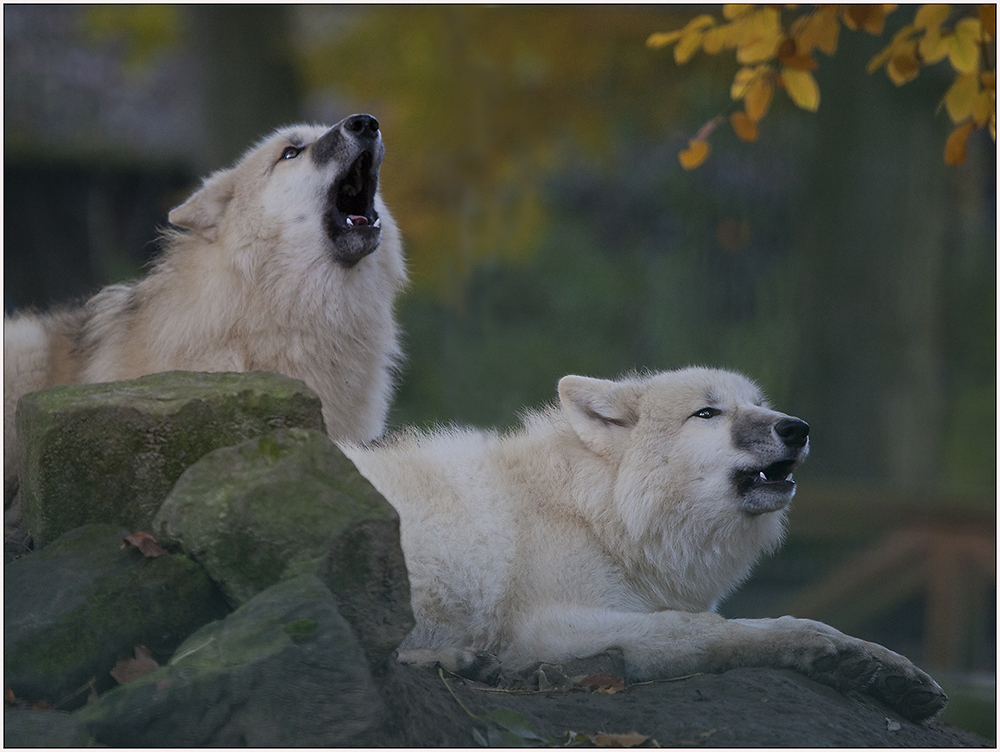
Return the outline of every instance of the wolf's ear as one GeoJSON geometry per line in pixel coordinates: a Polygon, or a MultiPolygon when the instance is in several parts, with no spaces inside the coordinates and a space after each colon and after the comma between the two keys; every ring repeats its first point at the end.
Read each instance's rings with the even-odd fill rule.
{"type": "Polygon", "coordinates": [[[599,455],[609,455],[623,436],[638,421],[635,391],[629,385],[612,381],[569,375],[559,380],[558,391],[562,411],[574,430],[587,447],[599,455]]]}
{"type": "Polygon", "coordinates": [[[196,231],[210,241],[214,241],[218,235],[218,226],[233,196],[235,187],[235,176],[232,170],[225,170],[216,173],[204,180],[202,187],[182,204],[169,212],[168,221],[176,226],[196,231]]]}

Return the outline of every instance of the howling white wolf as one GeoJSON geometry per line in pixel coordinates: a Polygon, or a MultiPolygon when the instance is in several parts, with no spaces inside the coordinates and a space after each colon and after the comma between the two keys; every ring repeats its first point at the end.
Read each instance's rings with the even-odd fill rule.
{"type": "Polygon", "coordinates": [[[164,251],[148,276],[134,284],[109,286],[78,307],[15,316],[4,321],[4,437],[5,487],[16,472],[13,413],[19,397],[50,385],[122,380],[168,370],[221,371],[270,370],[302,380],[320,396],[326,428],[333,438],[368,440],[382,433],[393,388],[393,371],[401,356],[393,314],[394,299],[407,281],[399,232],[380,195],[378,180],[385,149],[376,118],[357,113],[332,126],[300,125],[280,129],[247,152],[234,167],[214,173],[187,201],[170,212],[169,221],[177,228],[166,233],[164,251]]]}
{"type": "Polygon", "coordinates": [[[623,651],[629,680],[643,680],[751,666],[790,668],[835,687],[870,693],[913,720],[930,717],[943,708],[947,699],[935,682],[905,658],[880,646],[852,638],[822,623],[791,618],[726,620],[712,612],[716,603],[744,579],[759,556],[780,544],[789,503],[796,487],[791,474],[808,453],[808,424],[769,408],[757,387],[741,375],[717,370],[693,368],[612,382],[568,375],[558,383],[559,404],[526,416],[523,428],[505,436],[457,428],[428,434],[410,431],[369,446],[343,445],[345,453],[398,511],[416,625],[400,647],[400,661],[415,664],[440,664],[455,670],[483,664],[491,653],[508,669],[592,655],[615,646],[623,651]]]}

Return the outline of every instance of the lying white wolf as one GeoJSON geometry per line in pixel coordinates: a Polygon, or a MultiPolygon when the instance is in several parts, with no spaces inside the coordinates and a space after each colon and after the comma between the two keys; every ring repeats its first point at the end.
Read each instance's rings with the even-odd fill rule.
{"type": "Polygon", "coordinates": [[[333,438],[368,440],[382,434],[393,387],[393,370],[400,356],[392,303],[406,280],[399,232],[380,196],[378,180],[385,149],[377,121],[369,115],[352,115],[332,127],[299,125],[280,129],[247,152],[234,167],[214,173],[185,203],[169,212],[169,221],[180,229],[167,233],[164,252],[149,275],[135,284],[109,286],[81,306],[42,314],[23,314],[4,321],[4,439],[5,485],[11,485],[15,469],[13,412],[20,396],[51,385],[122,380],[166,370],[223,371],[270,370],[301,379],[320,396],[327,430],[333,438]]]}
{"type": "Polygon", "coordinates": [[[778,546],[795,486],[791,472],[808,454],[808,424],[770,409],[756,386],[742,376],[723,371],[694,368],[613,382],[568,375],[558,383],[559,405],[526,416],[523,429],[506,436],[457,428],[431,434],[408,432],[370,447],[344,446],[345,452],[398,511],[416,626],[399,648],[401,662],[466,666],[482,653],[496,654],[505,669],[592,655],[615,646],[623,651],[630,681],[751,666],[791,668],[827,684],[873,694],[910,719],[930,718],[947,700],[934,681],[904,658],[878,645],[854,639],[818,622],[794,619],[726,620],[710,610],[745,577],[760,554],[778,546]]]}

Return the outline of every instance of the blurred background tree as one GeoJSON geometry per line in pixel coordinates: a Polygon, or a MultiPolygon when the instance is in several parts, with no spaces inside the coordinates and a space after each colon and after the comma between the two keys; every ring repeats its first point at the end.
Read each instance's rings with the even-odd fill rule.
{"type": "MultiPolygon", "coordinates": [[[[698,56],[683,67],[644,46],[651,32],[682,28],[701,11],[677,6],[7,6],[5,10],[5,308],[49,305],[141,273],[170,207],[181,202],[202,175],[224,166],[271,128],[300,119],[332,123],[353,112],[370,111],[382,124],[387,146],[382,188],[404,232],[414,283],[398,309],[408,354],[391,422],[427,424],[455,421],[502,427],[515,424],[519,409],[551,400],[558,377],[572,372],[601,377],[701,363],[743,370],[759,381],[777,406],[812,423],[813,454],[801,471],[788,543],[723,610],[726,614],[774,615],[843,561],[898,526],[926,519],[973,526],[993,541],[996,470],[996,146],[983,128],[970,133],[965,164],[946,168],[940,154],[952,126],[946,114],[929,115],[952,80],[931,68],[905,87],[862,71],[886,41],[866,34],[842,35],[836,54],[814,71],[824,107],[813,115],[776,96],[755,144],[747,146],[726,129],[715,132],[712,159],[691,173],[678,164],[688,125],[712,119],[740,64],[725,56],[698,56]]],[[[852,631],[924,660],[928,594],[901,586],[852,631]]],[[[978,594],[961,608],[976,616],[953,668],[995,670],[995,585],[989,574],[963,563],[962,575],[978,594]]]]}

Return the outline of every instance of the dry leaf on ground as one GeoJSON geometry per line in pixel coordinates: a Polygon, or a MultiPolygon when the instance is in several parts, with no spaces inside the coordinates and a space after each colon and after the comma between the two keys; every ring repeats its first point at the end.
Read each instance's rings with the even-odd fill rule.
{"type": "Polygon", "coordinates": [[[152,534],[143,531],[139,531],[123,537],[123,548],[131,545],[138,549],[146,558],[154,558],[168,553],[158,542],[152,534]]]}
{"type": "Polygon", "coordinates": [[[120,658],[110,672],[113,678],[121,685],[159,669],[159,665],[153,658],[149,649],[142,645],[137,645],[134,649],[135,658],[120,658]]]}

